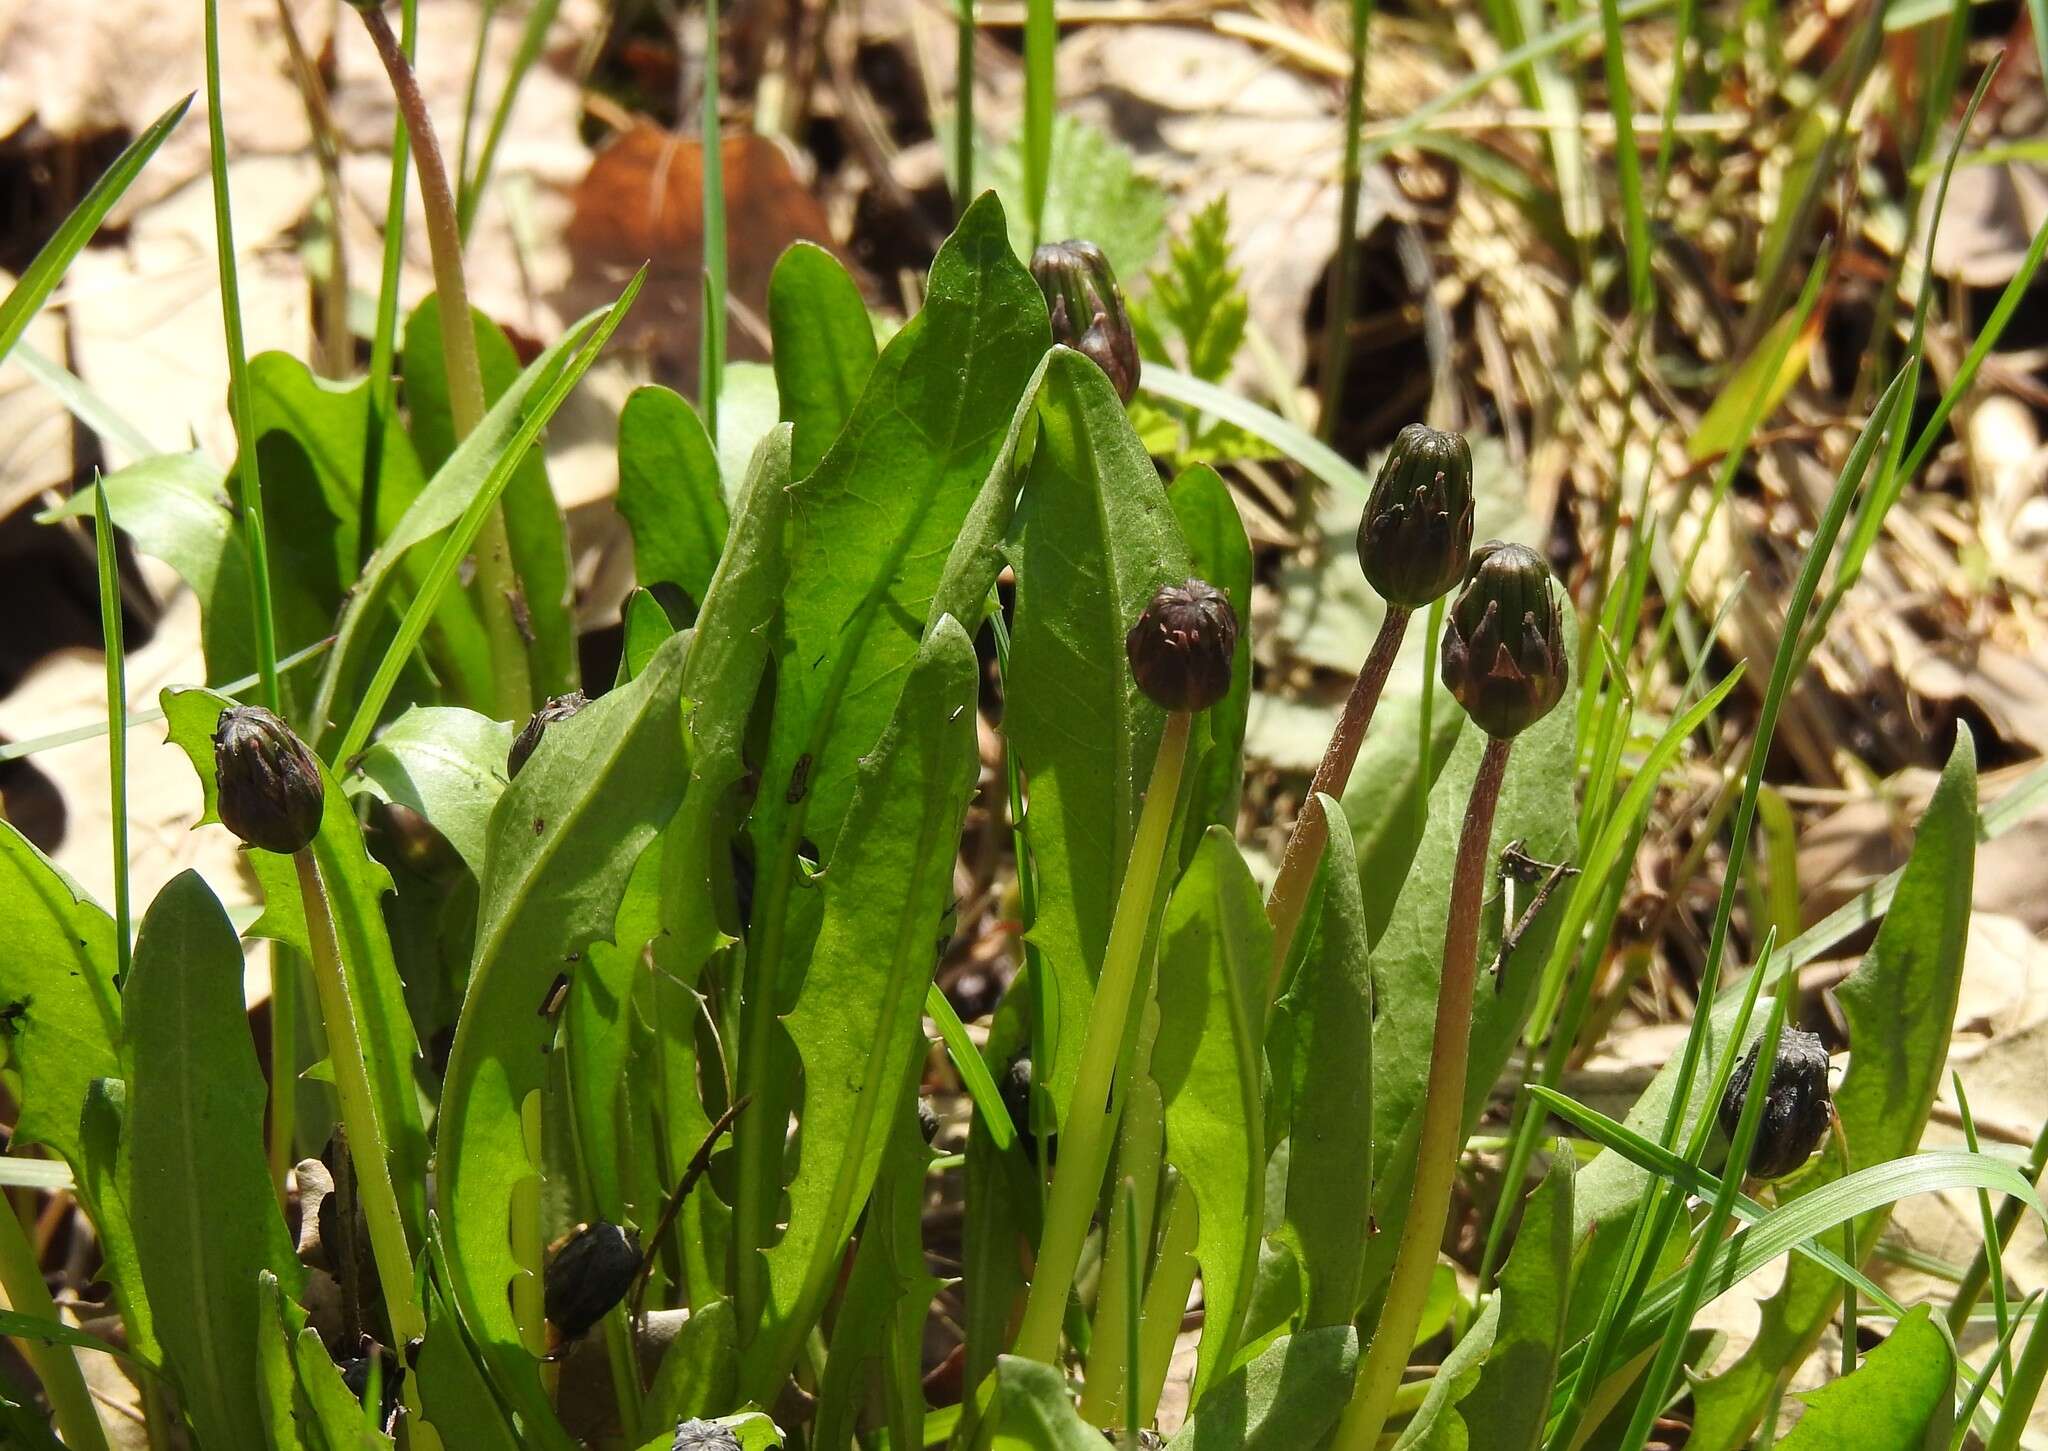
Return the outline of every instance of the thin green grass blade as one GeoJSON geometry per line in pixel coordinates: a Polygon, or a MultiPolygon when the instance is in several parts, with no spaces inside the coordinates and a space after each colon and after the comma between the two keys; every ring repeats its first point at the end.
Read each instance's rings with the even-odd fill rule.
{"type": "MultiPolygon", "coordinates": [[[[360,568],[377,546],[376,526],[383,449],[381,438],[374,436],[394,414],[396,342],[406,222],[407,180],[410,167],[410,137],[401,110],[394,114],[379,287],[369,363],[370,399],[366,425],[374,434],[365,441],[365,465],[358,512],[360,523],[356,558],[360,568]]],[[[417,0],[404,0],[401,17],[400,48],[410,62],[417,48],[417,0]]]]}
{"type": "MultiPolygon", "coordinates": [[[[61,747],[94,739],[108,731],[110,723],[103,719],[22,741],[0,744],[0,765],[61,747]]],[[[318,657],[332,646],[330,637],[304,648],[278,662],[282,673],[318,657]]],[[[124,718],[124,726],[127,730],[164,719],[161,708],[151,707],[127,713],[124,718]]],[[[250,674],[218,687],[222,694],[238,695],[258,685],[260,681],[258,675],[250,674]]]]}
{"type": "MultiPolygon", "coordinates": [[[[1622,204],[1622,224],[1632,305],[1639,309],[1649,300],[1651,283],[1648,220],[1643,191],[1640,156],[1636,145],[1632,97],[1627,72],[1619,0],[1600,0],[1608,104],[1616,126],[1615,159],[1622,204]]],[[[1682,65],[1682,53],[1674,58],[1674,65],[1682,65]]]]}
{"type": "Polygon", "coordinates": [[[441,550],[413,598],[375,674],[359,698],[355,714],[332,760],[345,763],[363,748],[411,652],[416,648],[433,610],[456,575],[486,517],[550,419],[624,319],[645,278],[644,268],[632,281],[588,339],[528,413],[522,425],[443,542],[441,550]]]}
{"type": "Polygon", "coordinates": [[[0,1194],[0,1286],[10,1302],[0,1329],[16,1336],[48,1402],[55,1423],[66,1444],[82,1451],[107,1451],[108,1442],[73,1348],[83,1343],[96,1348],[97,1342],[63,1326],[32,1244],[12,1204],[0,1194]]]}
{"type": "MultiPolygon", "coordinates": [[[[528,12],[507,79],[492,115],[473,172],[463,171],[457,219],[462,237],[468,238],[478,206],[491,178],[494,162],[520,89],[540,55],[560,5],[560,0],[538,0],[528,12]]],[[[716,69],[708,71],[707,94],[715,94],[716,69]]]]}
{"type": "Polygon", "coordinates": [[[2043,1292],[2038,1290],[2028,1296],[2011,1322],[2003,1329],[1998,1343],[1982,1370],[1972,1380],[1968,1391],[1958,1409],[1955,1429],[1951,1442],[1952,1451],[1959,1451],[1972,1424],[1979,1406],[1983,1401],[1995,1370],[2008,1365],[2011,1345],[2019,1330],[2042,1299],[2043,1292]]]}
{"type": "Polygon", "coordinates": [[[1025,89],[1022,155],[1029,223],[1034,248],[1046,241],[1043,227],[1050,172],[1055,91],[1054,52],[1057,40],[1056,0],[1027,0],[1025,31],[1025,89]]]}
{"type": "Polygon", "coordinates": [[[961,1020],[942,990],[934,982],[928,990],[925,1010],[940,1032],[949,1056],[961,1078],[996,1147],[1006,1153],[1015,1139],[1015,1131],[992,1075],[961,1020]]]}
{"type": "Polygon", "coordinates": [[[974,164],[975,142],[974,116],[975,0],[957,0],[956,39],[956,82],[953,175],[955,220],[964,213],[974,197],[974,164]]]}
{"type": "Polygon", "coordinates": [[[1362,500],[1370,494],[1371,480],[1311,434],[1266,408],[1225,389],[1163,365],[1147,362],[1141,378],[1141,390],[1166,400],[1192,406],[1232,424],[1265,441],[1322,481],[1356,494],[1362,500]]]}
{"type": "MultiPolygon", "coordinates": [[[[1718,1243],[1732,1213],[1734,1200],[1745,1176],[1769,1093],[1773,1066],[1786,1017],[1787,995],[1781,991],[1775,998],[1757,1047],[1759,1070],[1752,1075],[1722,1177],[1698,1237],[1701,1248],[1688,1270],[1677,1306],[1669,1320],[1639,1394],[1630,1421],[1619,1444],[1621,1451],[1642,1451],[1654,1421],[1663,1408],[1694,1317],[1704,1297],[1712,1257],[1707,1250],[1718,1243]]],[[[1731,1071],[1739,1055],[1745,1023],[1730,1036],[1724,1071],[1731,1071]]],[[[1768,935],[1758,961],[1767,963],[1775,934],[1775,928],[1768,935]]],[[[1754,993],[1763,975],[1753,971],[1747,1009],[1754,1007],[1754,993]]]]}
{"type": "Polygon", "coordinates": [[[468,234],[469,179],[472,173],[471,160],[483,75],[488,49],[490,24],[503,0],[484,0],[476,12],[476,28],[463,98],[461,123],[454,174],[452,180],[457,192],[458,229],[466,242],[468,234]]]}
{"type": "MultiPolygon", "coordinates": [[[[2010,1340],[2010,1311],[2007,1280],[2003,1265],[2003,1240],[1997,1230],[1996,1219],[1989,1194],[1980,1188],[1977,1198],[1983,1235],[1983,1251],[1987,1257],[1994,1321],[2002,1343],[2010,1340]]],[[[1972,1152],[1981,1152],[1977,1128],[1960,1072],[1952,1074],[1951,1080],[1956,1095],[1966,1146],[1972,1152]]],[[[1995,1360],[2002,1392],[2008,1389],[2012,1368],[2008,1355],[2002,1350],[1995,1360]]]]}
{"type": "Polygon", "coordinates": [[[256,429],[241,310],[228,181],[221,84],[218,0],[206,0],[204,16],[210,159],[216,245],[230,379],[231,408],[239,450],[239,501],[243,514],[261,701],[272,713],[283,714],[280,688],[256,429]]]}
{"type": "Polygon", "coordinates": [[[36,315],[73,260],[97,230],[106,215],[180,121],[192,100],[190,93],[164,112],[121,153],[61,224],[0,303],[0,359],[5,359],[30,321],[36,315]]]}
{"type": "MultiPolygon", "coordinates": [[[[95,545],[109,718],[123,713],[126,707],[124,638],[114,531],[104,490],[94,484],[95,545]]],[[[108,731],[108,749],[117,985],[126,981],[132,949],[132,918],[131,914],[126,775],[126,731],[108,731]]]]}
{"type": "Polygon", "coordinates": [[[103,445],[114,444],[128,455],[131,462],[165,452],[149,440],[106,399],[71,371],[25,341],[16,341],[10,359],[55,396],[72,415],[98,435],[103,445]]]}
{"type": "Polygon", "coordinates": [[[727,259],[727,213],[722,161],[722,131],[720,117],[720,0],[705,0],[704,90],[700,134],[702,168],[703,286],[699,367],[699,410],[715,446],[720,438],[719,413],[726,353],[727,259]]]}

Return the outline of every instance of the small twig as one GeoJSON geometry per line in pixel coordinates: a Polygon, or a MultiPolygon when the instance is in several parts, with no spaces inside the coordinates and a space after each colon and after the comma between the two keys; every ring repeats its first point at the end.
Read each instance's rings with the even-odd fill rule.
{"type": "Polygon", "coordinates": [[[629,1299],[629,1323],[639,1323],[645,1286],[660,1244],[672,1228],[683,1204],[697,1181],[708,1169],[711,1157],[717,1143],[751,1101],[751,1094],[741,1096],[713,1124],[688,1163],[653,1232],[647,1239],[639,1268],[636,1272],[629,1299]]]}
{"type": "Polygon", "coordinates": [[[1499,871],[1502,878],[1527,883],[1540,881],[1541,885],[1512,927],[1502,936],[1490,971],[1496,993],[1501,990],[1505,966],[1561,881],[1566,877],[1578,875],[1580,869],[1564,861],[1553,865],[1528,856],[1523,850],[1523,841],[1517,840],[1509,844],[1501,854],[1499,871]]]}

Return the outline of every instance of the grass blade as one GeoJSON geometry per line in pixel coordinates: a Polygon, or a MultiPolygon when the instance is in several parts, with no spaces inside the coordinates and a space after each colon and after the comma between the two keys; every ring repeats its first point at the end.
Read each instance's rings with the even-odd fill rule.
{"type": "Polygon", "coordinates": [[[973,88],[976,26],[973,0],[957,0],[956,43],[956,80],[953,181],[956,219],[964,214],[974,195],[974,161],[975,145],[973,88]]]}
{"type": "MultiPolygon", "coordinates": [[[[125,712],[126,701],[123,627],[114,533],[104,489],[94,485],[95,545],[106,676],[107,709],[110,719],[125,712]]],[[[108,745],[117,985],[127,979],[132,943],[126,779],[126,731],[108,731],[108,745]]]]}
{"type": "Polygon", "coordinates": [[[1027,0],[1024,42],[1025,62],[1024,128],[1022,138],[1023,168],[1030,233],[1034,247],[1047,240],[1042,232],[1049,185],[1055,93],[1054,52],[1057,40],[1055,0],[1027,0]]]}
{"type": "MultiPolygon", "coordinates": [[[[406,222],[407,176],[410,163],[410,138],[402,110],[395,112],[391,148],[380,282],[369,363],[370,401],[364,457],[366,462],[360,494],[357,558],[359,568],[375,549],[382,448],[381,432],[386,420],[394,416],[396,339],[406,222]]],[[[417,45],[417,0],[403,0],[399,49],[410,62],[417,45]]]]}
{"type": "MultiPolygon", "coordinates": [[[[1998,1371],[2001,1392],[2008,1390],[2012,1367],[2004,1346],[2010,1339],[2010,1312],[2007,1280],[2003,1265],[2003,1239],[1999,1234],[1989,1194],[1980,1188],[1977,1195],[1994,1316],[2002,1347],[1994,1363],[1998,1371]]],[[[1953,1073],[1952,1078],[1967,1148],[1972,1152],[1980,1152],[1979,1136],[1960,1073],[1953,1073]]]]}
{"type": "MultiPolygon", "coordinates": [[[[474,171],[458,177],[459,194],[458,215],[460,230],[466,241],[483,194],[491,176],[497,152],[523,82],[538,59],[560,5],[560,0],[539,0],[528,12],[506,81],[485,134],[474,171]]],[[[707,94],[716,95],[715,81],[707,83],[707,94]]],[[[467,165],[467,145],[457,166],[467,165]]],[[[715,68],[708,73],[715,79],[715,68]]]]}
{"type": "Polygon", "coordinates": [[[356,712],[332,760],[344,764],[362,749],[407,660],[424,633],[430,615],[459,571],[460,565],[493,507],[544,427],[623,320],[645,278],[644,268],[531,410],[445,540],[437,558],[407,610],[375,674],[358,701],[356,712]]]}
{"type": "Polygon", "coordinates": [[[699,407],[714,446],[719,438],[719,409],[726,350],[725,321],[727,294],[727,222],[722,160],[722,136],[719,107],[720,43],[720,0],[705,0],[704,93],[700,135],[702,167],[703,286],[699,368],[699,407]]]}
{"type": "Polygon", "coordinates": [[[230,381],[231,408],[239,451],[237,491],[243,514],[261,701],[272,713],[283,714],[279,677],[256,429],[242,319],[228,183],[221,86],[218,0],[206,0],[204,16],[210,163],[217,254],[230,381]]]}
{"type": "MultiPolygon", "coordinates": [[[[0,359],[4,359],[79,252],[96,231],[110,209],[130,185],[184,115],[193,97],[189,94],[165,111],[115,159],[45,244],[0,305],[0,359]]],[[[217,101],[212,103],[217,117],[217,101]]]]}
{"type": "Polygon", "coordinates": [[[939,1030],[949,1056],[998,1150],[1007,1152],[1015,1139],[1015,1130],[993,1077],[961,1020],[942,990],[934,982],[928,990],[924,1009],[939,1030]]]}
{"type": "MultiPolygon", "coordinates": [[[[1608,104],[1616,126],[1615,154],[1622,202],[1622,224],[1632,305],[1639,310],[1648,302],[1651,287],[1649,233],[1642,183],[1640,156],[1636,147],[1632,97],[1627,74],[1619,0],[1600,0],[1608,104]]],[[[1682,66],[1682,52],[1674,57],[1674,66],[1682,66]]]]}

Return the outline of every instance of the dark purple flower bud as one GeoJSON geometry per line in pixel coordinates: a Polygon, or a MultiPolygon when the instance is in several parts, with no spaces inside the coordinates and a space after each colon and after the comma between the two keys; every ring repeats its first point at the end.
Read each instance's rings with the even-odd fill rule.
{"type": "MultiPolygon", "coordinates": [[[[1747,1172],[1761,1181],[1783,1177],[1802,1167],[1830,1130],[1833,1113],[1828,1077],[1829,1058],[1821,1037],[1788,1024],[1781,1032],[1747,1172]]],[[[1732,1072],[1717,1114],[1723,1132],[1734,1137],[1763,1044],[1759,1037],[1732,1072]]]]}
{"type": "Polygon", "coordinates": [[[1565,650],[1561,601],[1548,565],[1534,551],[1522,545],[1492,541],[1473,551],[1464,586],[1449,610],[1442,646],[1441,679],[1474,721],[1493,738],[1512,738],[1546,715],[1562,697],[1569,677],[1569,661],[1565,650]]]}
{"type": "Polygon", "coordinates": [[[218,816],[226,827],[248,845],[288,856],[308,846],[318,832],[324,809],[324,786],[319,765],[309,749],[282,720],[260,706],[230,706],[221,712],[213,738],[216,771],[218,816]]]}
{"type": "Polygon", "coordinates": [[[580,1227],[557,1248],[544,1274],[544,1313],[564,1341],[574,1341],[590,1329],[625,1296],[639,1268],[641,1257],[636,1236],[618,1226],[602,1220],[580,1227]]]}
{"type": "Polygon", "coordinates": [[[1470,558],[1474,516],[1471,451],[1464,436],[1415,424],[1402,429],[1384,461],[1363,514],[1357,536],[1358,557],[1369,584],[1391,604],[1411,608],[1426,606],[1458,584],[1470,558]]]}
{"type": "Polygon", "coordinates": [[[588,705],[589,701],[584,692],[576,691],[551,698],[530,717],[515,739],[508,753],[507,764],[507,780],[515,778],[542,740],[549,726],[572,717],[588,705]]]}
{"type": "Polygon", "coordinates": [[[1148,697],[1170,711],[1201,711],[1217,703],[1229,692],[1238,633],[1236,617],[1226,595],[1200,579],[1191,579],[1181,584],[1161,587],[1126,636],[1127,655],[1135,681],[1148,697]]]}
{"type": "Polygon", "coordinates": [[[1100,367],[1126,404],[1136,392],[1140,375],[1140,360],[1135,332],[1111,266],[1099,247],[1082,239],[1038,246],[1029,266],[1048,303],[1053,340],[1083,354],[1100,367]]]}

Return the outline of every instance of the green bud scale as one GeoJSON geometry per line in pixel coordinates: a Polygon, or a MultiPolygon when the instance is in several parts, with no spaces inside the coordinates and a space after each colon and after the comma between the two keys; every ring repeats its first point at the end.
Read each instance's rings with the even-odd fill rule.
{"type": "Polygon", "coordinates": [[[1193,579],[1159,589],[1126,636],[1127,657],[1136,683],[1149,698],[1170,711],[1201,711],[1219,702],[1229,690],[1239,625],[1226,595],[1202,580],[1193,579]]]}
{"type": "Polygon", "coordinates": [[[1412,609],[1426,606],[1457,585],[1469,562],[1474,520],[1471,451],[1464,436],[1414,423],[1401,430],[1383,463],[1358,527],[1357,550],[1367,581],[1388,603],[1412,609]]]}
{"type": "Polygon", "coordinates": [[[246,844],[287,856],[309,846],[319,830],[324,808],[324,785],[318,761],[286,723],[261,706],[238,706],[223,709],[213,735],[219,816],[223,824],[246,844]]]}
{"type": "Polygon", "coordinates": [[[1570,675],[1562,622],[1562,604],[1549,567],[1536,552],[1523,545],[1492,541],[1473,551],[1463,588],[1449,609],[1441,652],[1441,679],[1471,718],[1493,738],[1513,738],[1548,713],[1561,699],[1570,675]]]}
{"type": "Polygon", "coordinates": [[[1085,355],[1105,373],[1123,402],[1128,403],[1137,390],[1141,368],[1135,332],[1121,291],[1106,256],[1094,243],[1079,239],[1041,245],[1034,253],[1029,267],[1047,300],[1053,340],[1085,355]]]}
{"type": "MultiPolygon", "coordinates": [[[[1788,1025],[1781,1031],[1747,1171],[1754,1178],[1765,1180],[1781,1178],[1802,1167],[1829,1131],[1834,1116],[1828,1080],[1829,1058],[1820,1036],[1788,1025]]],[[[1732,1138],[1738,1125],[1763,1045],[1761,1039],[1754,1043],[1731,1074],[1717,1112],[1722,1130],[1732,1138]]]]}

